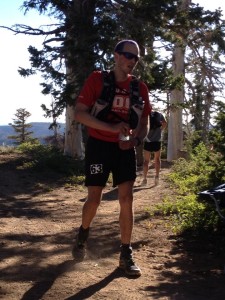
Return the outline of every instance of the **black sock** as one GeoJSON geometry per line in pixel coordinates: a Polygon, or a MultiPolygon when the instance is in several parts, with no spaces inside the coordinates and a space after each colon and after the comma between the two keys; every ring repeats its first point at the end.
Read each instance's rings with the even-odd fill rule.
{"type": "Polygon", "coordinates": [[[80,232],[84,233],[89,231],[89,227],[88,226],[85,230],[82,225],[81,225],[79,229],[80,232]]]}
{"type": "Polygon", "coordinates": [[[89,233],[89,227],[85,229],[82,227],[82,224],[79,229],[78,238],[85,242],[87,240],[89,233]]]}

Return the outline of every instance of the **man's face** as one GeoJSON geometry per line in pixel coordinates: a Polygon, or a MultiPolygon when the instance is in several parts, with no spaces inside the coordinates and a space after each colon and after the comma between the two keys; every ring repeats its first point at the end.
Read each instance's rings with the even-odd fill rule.
{"type": "Polygon", "coordinates": [[[127,43],[126,43],[123,48],[123,51],[115,53],[115,61],[118,68],[122,71],[127,74],[131,74],[137,63],[139,58],[139,49],[135,44],[127,43]]]}

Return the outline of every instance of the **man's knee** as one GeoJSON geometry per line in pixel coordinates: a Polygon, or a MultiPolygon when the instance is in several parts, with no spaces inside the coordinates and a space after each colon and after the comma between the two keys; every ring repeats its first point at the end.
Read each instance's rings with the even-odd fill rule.
{"type": "Polygon", "coordinates": [[[85,202],[87,206],[88,204],[89,208],[90,206],[95,207],[93,206],[97,207],[99,206],[101,202],[101,198],[92,197],[88,197],[85,202]]]}
{"type": "Polygon", "coordinates": [[[119,202],[121,207],[132,206],[133,200],[133,195],[121,195],[119,199],[119,202]]]}

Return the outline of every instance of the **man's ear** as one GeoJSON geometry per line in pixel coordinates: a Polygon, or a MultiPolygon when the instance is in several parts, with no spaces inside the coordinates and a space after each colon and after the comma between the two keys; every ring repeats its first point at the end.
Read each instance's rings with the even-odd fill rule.
{"type": "Polygon", "coordinates": [[[115,61],[118,60],[119,56],[120,55],[116,52],[114,52],[114,57],[115,61]]]}

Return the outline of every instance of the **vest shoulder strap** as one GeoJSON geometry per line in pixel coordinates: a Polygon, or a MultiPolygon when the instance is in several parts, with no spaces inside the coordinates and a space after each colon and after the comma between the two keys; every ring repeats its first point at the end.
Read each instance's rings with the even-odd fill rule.
{"type": "Polygon", "coordinates": [[[112,104],[115,94],[115,76],[113,71],[105,70],[106,71],[102,71],[103,86],[101,94],[99,98],[100,99],[110,104],[111,102],[112,104]]]}
{"type": "Polygon", "coordinates": [[[132,79],[130,83],[130,94],[131,106],[139,103],[140,93],[140,89],[139,87],[140,83],[138,79],[134,76],[132,76],[132,79]]]}

